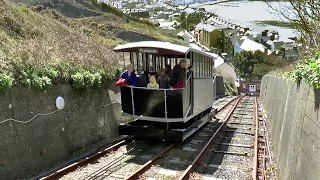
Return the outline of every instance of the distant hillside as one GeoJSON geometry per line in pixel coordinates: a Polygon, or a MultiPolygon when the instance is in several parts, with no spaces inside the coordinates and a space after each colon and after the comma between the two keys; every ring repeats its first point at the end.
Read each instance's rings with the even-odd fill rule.
{"type": "MultiPolygon", "coordinates": [[[[42,6],[31,7],[7,2],[0,5],[0,91],[14,85],[19,85],[36,86],[41,89],[46,89],[46,84],[51,85],[58,82],[70,82],[74,84],[77,80],[84,81],[88,78],[95,78],[99,82],[113,78],[115,70],[119,65],[123,58],[111,50],[115,45],[129,41],[154,40],[168,41],[181,44],[182,42],[174,37],[170,37],[149,24],[126,16],[120,12],[108,6],[103,6],[86,1],[74,0],[60,1],[53,1],[55,9],[62,12],[71,14],[67,7],[72,7],[76,9],[83,8],[84,10],[94,14],[87,13],[85,18],[69,18],[62,15],[54,9],[46,8],[42,6]],[[94,75],[98,77],[90,76],[94,75]]],[[[48,1],[28,1],[22,0],[30,3],[39,2],[43,3],[47,6],[48,1]]],[[[86,82],[82,85],[80,81],[80,86],[86,86],[86,82]]]]}

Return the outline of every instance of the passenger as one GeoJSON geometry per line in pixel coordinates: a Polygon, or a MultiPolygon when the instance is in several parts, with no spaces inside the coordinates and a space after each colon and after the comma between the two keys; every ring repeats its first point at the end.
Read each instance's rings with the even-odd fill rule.
{"type": "Polygon", "coordinates": [[[188,67],[187,77],[189,78],[192,74],[193,70],[193,66],[192,65],[188,67]]]}
{"type": "Polygon", "coordinates": [[[169,78],[170,79],[172,71],[171,66],[172,65],[166,65],[165,68],[165,73],[169,78]]]}
{"type": "Polygon", "coordinates": [[[156,81],[155,77],[152,75],[151,75],[149,79],[150,83],[148,83],[147,88],[154,89],[159,89],[159,85],[156,81]]]}
{"type": "Polygon", "coordinates": [[[158,80],[157,78],[157,83],[158,83],[160,88],[163,89],[168,89],[169,87],[169,78],[167,74],[165,73],[165,69],[161,69],[163,70],[160,70],[158,80]]]}
{"type": "Polygon", "coordinates": [[[123,79],[127,81],[125,82],[127,82],[129,86],[136,86],[137,81],[136,74],[134,72],[134,66],[132,64],[128,64],[127,66],[127,70],[126,70],[121,74],[120,79],[123,79]]]}
{"type": "Polygon", "coordinates": [[[139,78],[137,80],[137,87],[147,87],[149,76],[150,76],[149,71],[145,70],[147,71],[145,71],[141,73],[139,78]]]}
{"type": "Polygon", "coordinates": [[[185,73],[181,73],[177,84],[171,88],[177,89],[184,88],[186,79],[184,78],[186,77],[185,73]]]}
{"type": "Polygon", "coordinates": [[[187,62],[185,59],[182,59],[179,63],[179,64],[174,67],[172,71],[172,75],[170,79],[169,85],[172,87],[176,86],[178,82],[180,75],[186,72],[186,68],[187,62]]]}

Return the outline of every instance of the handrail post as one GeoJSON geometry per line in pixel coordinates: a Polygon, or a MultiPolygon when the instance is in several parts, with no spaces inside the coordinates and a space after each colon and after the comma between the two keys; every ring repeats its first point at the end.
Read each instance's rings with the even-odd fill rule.
{"type": "Polygon", "coordinates": [[[134,117],[135,116],[135,112],[134,101],[134,96],[133,87],[130,87],[131,91],[132,107],[132,112],[134,117]]]}
{"type": "MultiPolygon", "coordinates": [[[[165,110],[165,116],[166,122],[168,117],[166,116],[168,116],[167,113],[168,115],[167,108],[167,90],[164,90],[164,96],[165,110]]],[[[169,123],[167,122],[167,131],[169,128],[169,123]]]]}

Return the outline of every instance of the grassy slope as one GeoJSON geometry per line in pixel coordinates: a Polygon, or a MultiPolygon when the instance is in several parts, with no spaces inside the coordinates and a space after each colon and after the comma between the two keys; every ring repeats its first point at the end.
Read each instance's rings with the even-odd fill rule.
{"type": "MultiPolygon", "coordinates": [[[[119,54],[114,53],[112,49],[115,45],[129,41],[151,40],[155,39],[164,41],[168,41],[182,44],[181,41],[162,33],[154,27],[134,19],[128,19],[122,14],[107,13],[101,11],[88,2],[78,0],[73,2],[81,2],[84,4],[69,4],[72,8],[80,7],[86,11],[97,13],[93,17],[77,18],[68,18],[62,15],[55,10],[38,7],[29,8],[24,5],[20,5],[13,3],[5,3],[0,5],[0,74],[7,74],[13,77],[14,83],[28,85],[37,79],[34,75],[41,78],[45,76],[51,78],[52,82],[57,82],[62,79],[68,82],[72,80],[72,75],[85,70],[94,73],[106,70],[107,72],[101,72],[102,81],[112,78],[114,72],[111,67],[116,67],[120,63],[122,59],[119,54]],[[51,67],[54,69],[47,73],[45,73],[41,70],[46,67],[51,67]],[[91,6],[91,10],[87,8],[91,6]]],[[[56,6],[58,9],[66,6],[56,6]]],[[[0,91],[2,85],[0,80],[0,91]]],[[[65,0],[64,3],[70,0],[65,0]]]]}

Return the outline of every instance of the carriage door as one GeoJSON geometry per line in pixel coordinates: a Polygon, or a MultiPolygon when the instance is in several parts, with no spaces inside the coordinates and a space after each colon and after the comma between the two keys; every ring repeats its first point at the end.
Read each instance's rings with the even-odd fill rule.
{"type": "Polygon", "coordinates": [[[253,85],[249,84],[249,92],[256,92],[256,85],[253,85]]]}

